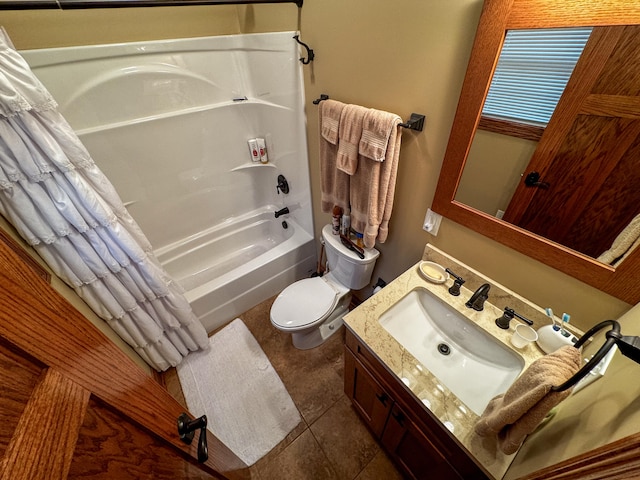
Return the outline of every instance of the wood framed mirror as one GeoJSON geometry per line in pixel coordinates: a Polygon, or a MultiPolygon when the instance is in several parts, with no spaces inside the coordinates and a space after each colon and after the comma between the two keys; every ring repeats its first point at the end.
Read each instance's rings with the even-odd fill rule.
{"type": "MultiPolygon", "coordinates": [[[[593,35],[599,35],[610,47],[609,54],[595,55],[585,66],[594,83],[601,77],[611,53],[624,34],[625,26],[640,25],[640,3],[626,0],[609,0],[605,2],[593,2],[584,0],[485,0],[451,132],[432,208],[435,212],[526,255],[576,278],[602,291],[631,304],[640,303],[640,282],[635,280],[640,272],[640,248],[636,249],[615,267],[514,224],[507,222],[455,199],[468,156],[481,118],[484,103],[506,34],[508,30],[577,27],[594,27],[593,35]]],[[[615,135],[627,134],[632,144],[637,138],[640,146],[640,136],[628,132],[640,125],[640,105],[610,94],[623,105],[626,124],[614,126],[615,135]]],[[[551,118],[543,134],[543,138],[560,126],[567,125],[566,120],[551,118]]],[[[640,173],[640,159],[630,166],[640,173]]],[[[573,86],[570,79],[567,90],[583,85],[582,80],[573,86]]],[[[583,97],[593,99],[591,90],[585,89],[583,97]]],[[[623,189],[616,189],[618,197],[625,194],[623,189]]],[[[611,117],[611,113],[605,112],[602,117],[611,117]]],[[[640,80],[635,81],[640,93],[640,80]]],[[[591,186],[592,191],[601,187],[591,186]]],[[[561,208],[568,208],[566,201],[561,208]]]]}

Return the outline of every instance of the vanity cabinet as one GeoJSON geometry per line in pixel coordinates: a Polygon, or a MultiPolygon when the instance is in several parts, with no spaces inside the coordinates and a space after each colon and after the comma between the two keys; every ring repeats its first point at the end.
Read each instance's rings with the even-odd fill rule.
{"type": "Polygon", "coordinates": [[[397,378],[386,369],[372,352],[347,328],[345,340],[345,392],[352,402],[354,409],[359,413],[375,436],[398,466],[408,478],[419,479],[431,478],[444,480],[473,479],[485,479],[489,478],[479,466],[473,461],[445,427],[426,410],[404,387],[397,378]]]}

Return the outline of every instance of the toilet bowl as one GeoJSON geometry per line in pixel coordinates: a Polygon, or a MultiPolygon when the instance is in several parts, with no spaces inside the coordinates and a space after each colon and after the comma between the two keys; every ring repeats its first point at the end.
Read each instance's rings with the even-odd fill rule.
{"type": "Polygon", "coordinates": [[[369,283],[379,252],[375,249],[366,249],[363,260],[354,252],[349,250],[342,244],[338,235],[333,235],[331,225],[323,227],[322,234],[327,254],[327,266],[329,273],[321,277],[313,277],[300,280],[285,288],[278,296],[271,307],[270,316],[272,325],[283,332],[291,333],[293,345],[300,349],[309,349],[320,345],[341,327],[343,323],[342,317],[348,312],[348,307],[351,300],[351,291],[363,288],[369,283]]]}

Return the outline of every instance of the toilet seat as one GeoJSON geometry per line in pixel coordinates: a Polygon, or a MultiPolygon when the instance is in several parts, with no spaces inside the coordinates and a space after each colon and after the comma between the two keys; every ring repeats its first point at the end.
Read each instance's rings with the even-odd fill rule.
{"type": "Polygon", "coordinates": [[[271,309],[271,322],[282,330],[299,330],[310,326],[324,319],[333,311],[340,297],[340,292],[321,277],[313,277],[298,281],[285,288],[275,301],[271,309]]]}

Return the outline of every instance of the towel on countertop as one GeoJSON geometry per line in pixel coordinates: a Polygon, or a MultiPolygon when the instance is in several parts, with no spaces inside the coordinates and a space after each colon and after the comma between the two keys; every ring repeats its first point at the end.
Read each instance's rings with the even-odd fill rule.
{"type": "Polygon", "coordinates": [[[342,111],[339,124],[339,132],[338,151],[336,163],[338,169],[352,176],[356,172],[358,164],[358,151],[363,129],[363,121],[368,110],[367,108],[357,105],[346,105],[342,111]]]}
{"type": "Polygon", "coordinates": [[[572,388],[559,392],[550,391],[552,387],[563,383],[573,376],[580,368],[582,359],[580,350],[572,346],[565,346],[533,362],[530,366],[512,385],[504,394],[497,396],[491,400],[475,426],[475,432],[480,436],[497,435],[499,448],[506,454],[511,454],[516,452],[528,434],[532,433],[553,407],[570,395],[572,388]]]}
{"type": "Polygon", "coordinates": [[[389,140],[392,136],[393,131],[402,120],[395,114],[373,109],[369,109],[365,114],[362,127],[362,133],[359,144],[359,154],[375,161],[381,162],[385,160],[389,140]]]}
{"type": "Polygon", "coordinates": [[[321,189],[321,210],[327,214],[333,210],[335,204],[346,210],[349,206],[349,194],[350,176],[337,168],[336,162],[338,150],[338,134],[339,120],[345,104],[330,99],[322,101],[319,105],[319,126],[320,130],[319,147],[319,154],[321,189]]]}
{"type": "Polygon", "coordinates": [[[321,134],[324,139],[333,145],[338,145],[340,117],[345,106],[344,103],[329,99],[328,99],[321,102],[319,110],[321,118],[320,124],[321,126],[321,134]]]}
{"type": "Polygon", "coordinates": [[[358,170],[351,178],[350,189],[351,215],[351,225],[356,231],[363,232],[364,247],[373,248],[376,241],[383,243],[388,237],[388,225],[392,212],[401,140],[401,130],[398,126],[401,121],[400,117],[395,116],[389,136],[383,162],[372,160],[364,156],[360,156],[358,170]]]}

